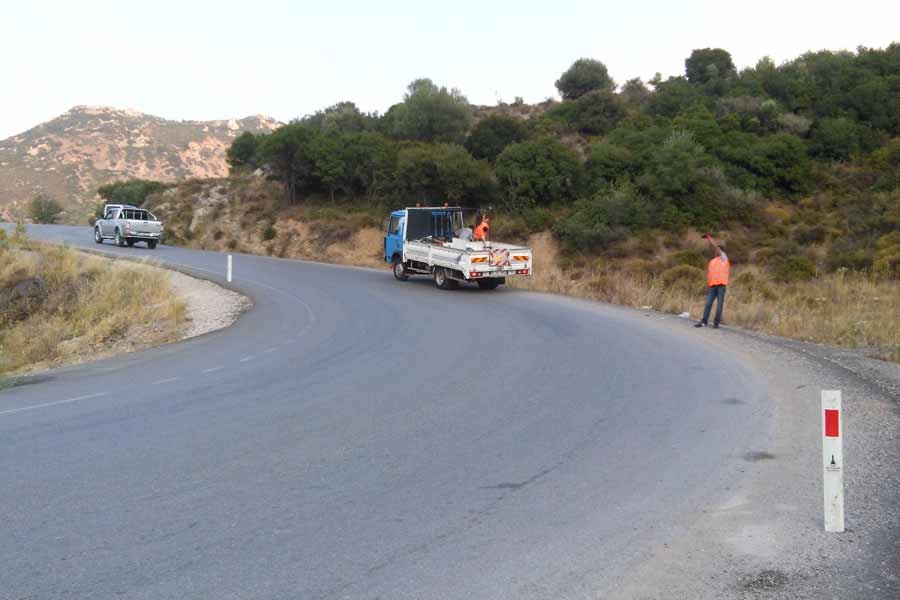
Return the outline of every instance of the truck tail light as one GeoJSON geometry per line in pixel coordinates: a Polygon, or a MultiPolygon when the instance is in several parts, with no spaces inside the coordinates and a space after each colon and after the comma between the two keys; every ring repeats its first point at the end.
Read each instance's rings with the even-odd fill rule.
{"type": "Polygon", "coordinates": [[[529,273],[529,269],[520,269],[516,271],[517,274],[524,275],[528,275],[529,273]]]}
{"type": "Polygon", "coordinates": [[[480,273],[474,271],[470,272],[470,278],[475,278],[480,277],[480,273]]]}

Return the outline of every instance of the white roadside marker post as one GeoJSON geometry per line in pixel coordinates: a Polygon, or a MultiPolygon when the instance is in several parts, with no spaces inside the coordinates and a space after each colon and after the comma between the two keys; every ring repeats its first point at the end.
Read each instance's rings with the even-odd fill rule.
{"type": "Polygon", "coordinates": [[[228,255],[227,256],[227,280],[229,283],[232,282],[232,255],[230,254],[228,255]]]}
{"type": "Polygon", "coordinates": [[[843,479],[842,434],[841,414],[842,399],[840,390],[823,390],[821,394],[822,415],[823,452],[824,523],[826,532],[844,532],[844,502],[843,479]]]}

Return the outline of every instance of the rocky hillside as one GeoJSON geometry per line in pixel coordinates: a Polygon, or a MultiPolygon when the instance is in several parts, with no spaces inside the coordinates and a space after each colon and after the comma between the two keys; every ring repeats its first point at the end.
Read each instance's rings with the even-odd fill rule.
{"type": "Polygon", "coordinates": [[[28,201],[37,193],[45,193],[64,206],[63,221],[82,222],[96,202],[96,191],[99,186],[117,180],[139,178],[167,182],[196,177],[205,178],[226,176],[228,171],[224,153],[235,137],[244,131],[263,132],[276,128],[280,123],[263,115],[239,119],[212,121],[173,121],[133,111],[104,107],[78,106],[57,118],[0,142],[0,220],[9,220],[24,213],[28,201]]]}

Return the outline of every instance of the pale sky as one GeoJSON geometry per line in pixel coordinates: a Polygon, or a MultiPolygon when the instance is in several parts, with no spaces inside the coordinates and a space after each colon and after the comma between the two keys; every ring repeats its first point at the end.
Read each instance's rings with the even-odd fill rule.
{"type": "Polygon", "coordinates": [[[438,4],[425,1],[218,1],[5,0],[0,23],[0,75],[4,83],[0,100],[0,140],[15,135],[81,104],[128,108],[171,119],[207,120],[262,114],[286,121],[346,99],[353,101],[364,111],[383,111],[401,99],[407,84],[420,76],[462,91],[473,104],[493,104],[520,96],[530,103],[557,96],[554,81],[576,58],[589,57],[603,61],[619,84],[634,76],[649,80],[657,71],[666,76],[681,74],[691,49],[716,46],[729,50],[738,68],[753,65],[766,54],[779,64],[809,50],[885,46],[900,39],[900,3],[875,0],[801,2],[785,0],[667,2],[662,0],[602,1],[453,0],[438,4]]]}

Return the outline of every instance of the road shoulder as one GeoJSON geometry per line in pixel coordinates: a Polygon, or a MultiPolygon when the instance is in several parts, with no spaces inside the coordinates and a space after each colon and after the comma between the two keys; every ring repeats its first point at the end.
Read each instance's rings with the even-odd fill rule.
{"type": "Polygon", "coordinates": [[[666,315],[645,313],[658,326],[682,331],[683,335],[703,336],[704,342],[738,357],[766,377],[775,412],[773,436],[739,460],[742,482],[726,502],[703,509],[689,522],[674,525],[668,540],[647,551],[645,559],[623,578],[611,598],[896,598],[900,596],[900,474],[897,465],[900,447],[900,366],[868,358],[861,352],[792,341],[739,330],[694,330],[687,321],[666,315]],[[846,533],[826,534],[823,527],[821,474],[820,393],[824,389],[842,389],[844,398],[846,533]]]}

